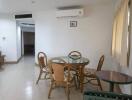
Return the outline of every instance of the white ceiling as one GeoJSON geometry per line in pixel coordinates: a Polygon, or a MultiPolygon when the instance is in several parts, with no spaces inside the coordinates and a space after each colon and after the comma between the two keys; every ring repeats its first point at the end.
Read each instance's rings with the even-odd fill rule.
{"type": "Polygon", "coordinates": [[[26,13],[38,10],[43,10],[54,9],[58,7],[68,6],[77,5],[84,6],[88,5],[101,4],[111,3],[116,1],[118,0],[0,0],[0,12],[3,13],[26,13]]]}
{"type": "Polygon", "coordinates": [[[26,12],[24,11],[28,12],[31,12],[31,1],[29,0],[0,0],[0,12],[5,13],[9,13],[22,12],[26,12]]]}

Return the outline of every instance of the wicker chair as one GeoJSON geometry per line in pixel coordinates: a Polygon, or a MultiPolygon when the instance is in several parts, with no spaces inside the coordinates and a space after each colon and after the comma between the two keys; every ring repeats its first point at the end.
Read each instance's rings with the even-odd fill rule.
{"type": "Polygon", "coordinates": [[[45,53],[43,52],[39,52],[38,55],[38,61],[40,69],[39,77],[38,78],[36,82],[37,85],[39,81],[40,80],[49,79],[49,77],[47,77],[49,74],[49,72],[47,64],[47,57],[45,53]],[[42,78],[42,74],[45,74],[44,78],[42,78]]]}
{"type": "Polygon", "coordinates": [[[104,56],[103,54],[100,58],[97,68],[97,70],[86,68],[85,70],[85,74],[84,75],[86,80],[87,81],[83,83],[91,83],[91,84],[99,86],[102,91],[101,81],[100,83],[100,81],[96,76],[95,72],[97,71],[101,71],[102,66],[104,61],[104,56]],[[91,81],[96,80],[97,80],[97,84],[96,84],[91,81]]]}
{"type": "Polygon", "coordinates": [[[67,99],[70,100],[69,93],[70,95],[70,89],[68,89],[72,86],[72,82],[76,80],[75,79],[74,76],[71,75],[70,70],[71,66],[67,66],[65,61],[61,59],[57,58],[54,58],[50,60],[49,63],[50,72],[51,74],[50,73],[51,77],[51,85],[49,91],[48,98],[50,98],[51,93],[54,87],[64,87],[67,95],[67,99]],[[65,68],[69,70],[66,70],[66,72],[65,72],[65,68]],[[53,62],[56,61],[60,63],[53,62]]]}
{"type": "MultiPolygon", "coordinates": [[[[79,77],[79,71],[78,67],[74,66],[72,66],[71,70],[73,73],[76,79],[76,84],[78,84],[76,88],[78,88],[80,86],[79,77]]],[[[68,55],[69,58],[76,60],[76,59],[80,59],[82,56],[82,54],[78,51],[71,51],[68,55]]]]}

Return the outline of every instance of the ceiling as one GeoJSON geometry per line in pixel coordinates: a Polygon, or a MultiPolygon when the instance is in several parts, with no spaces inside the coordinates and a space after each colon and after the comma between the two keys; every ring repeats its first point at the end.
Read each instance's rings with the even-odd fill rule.
{"type": "Polygon", "coordinates": [[[58,7],[69,6],[75,5],[84,6],[89,5],[100,4],[104,4],[108,3],[106,4],[112,3],[118,1],[116,0],[0,0],[0,13],[18,13],[16,14],[23,13],[28,13],[34,11],[43,10],[54,9],[58,7]]]}

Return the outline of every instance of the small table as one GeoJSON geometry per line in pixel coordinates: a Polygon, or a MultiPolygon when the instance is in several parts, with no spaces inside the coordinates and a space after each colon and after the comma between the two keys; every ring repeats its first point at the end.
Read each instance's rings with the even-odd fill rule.
{"type": "MultiPolygon", "coordinates": [[[[59,57],[54,57],[57,58],[62,59],[66,62],[68,66],[72,66],[80,68],[79,69],[79,75],[80,73],[79,77],[80,75],[80,81],[79,79],[80,83],[80,87],[82,93],[83,92],[83,88],[84,74],[84,69],[85,65],[89,64],[89,60],[86,58],[82,57],[78,59],[73,59],[67,56],[63,56],[59,57]]],[[[61,62],[53,62],[56,63],[60,63],[61,65],[61,62]]]]}
{"type": "Polygon", "coordinates": [[[128,84],[132,83],[132,77],[122,73],[113,71],[100,71],[96,72],[97,79],[98,78],[109,83],[109,91],[112,92],[114,91],[114,84],[128,84]]]}

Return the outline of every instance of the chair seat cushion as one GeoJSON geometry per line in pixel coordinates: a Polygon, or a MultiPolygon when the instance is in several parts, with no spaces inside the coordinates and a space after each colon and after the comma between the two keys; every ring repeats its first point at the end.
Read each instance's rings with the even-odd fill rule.
{"type": "Polygon", "coordinates": [[[95,74],[96,70],[97,69],[85,68],[84,73],[87,74],[95,74]]]}
{"type": "Polygon", "coordinates": [[[94,69],[86,68],[84,72],[84,74],[86,77],[95,78],[96,78],[96,73],[95,75],[96,69],[94,69]]]}
{"type": "Polygon", "coordinates": [[[45,72],[49,72],[50,71],[48,67],[44,67],[42,70],[45,72]]]}
{"type": "MultiPolygon", "coordinates": [[[[68,82],[68,75],[66,73],[64,76],[64,80],[62,81],[67,82],[68,82]]],[[[72,75],[70,78],[69,76],[69,81],[72,81],[73,77],[72,75]]],[[[52,74],[54,80],[56,80],[55,77],[55,76],[56,75],[52,74]]]]}

